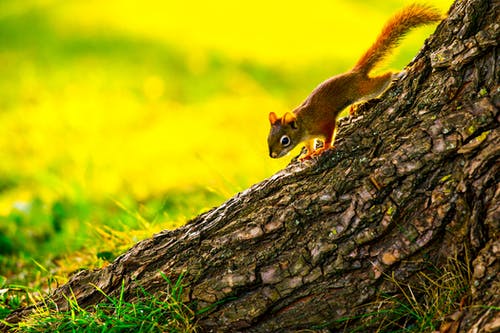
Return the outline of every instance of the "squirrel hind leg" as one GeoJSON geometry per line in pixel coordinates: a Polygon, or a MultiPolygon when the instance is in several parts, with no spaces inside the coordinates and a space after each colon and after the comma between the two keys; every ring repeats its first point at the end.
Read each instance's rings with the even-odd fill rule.
{"type": "Polygon", "coordinates": [[[326,150],[327,149],[333,148],[335,147],[334,144],[337,132],[337,126],[334,126],[334,127],[329,136],[330,137],[325,137],[323,148],[326,150]]]}
{"type": "Polygon", "coordinates": [[[353,117],[357,116],[357,110],[360,105],[372,99],[379,97],[384,91],[388,89],[389,85],[395,80],[399,79],[403,75],[402,72],[393,73],[389,72],[382,75],[374,77],[365,77],[363,81],[360,85],[361,97],[349,106],[349,116],[353,117]]]}
{"type": "Polygon", "coordinates": [[[388,88],[394,77],[392,72],[389,72],[382,75],[374,77],[368,77],[361,87],[361,91],[363,91],[363,100],[367,100],[375,98],[379,96],[388,88]]]}

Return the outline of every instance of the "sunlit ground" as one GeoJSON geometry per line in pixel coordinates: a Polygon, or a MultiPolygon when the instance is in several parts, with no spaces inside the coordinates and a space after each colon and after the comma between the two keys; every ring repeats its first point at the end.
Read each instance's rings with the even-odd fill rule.
{"type": "MultiPolygon", "coordinates": [[[[26,1],[0,1],[0,275],[10,278],[22,270],[12,263],[20,258],[46,261],[67,256],[77,250],[88,254],[82,261],[72,260],[72,269],[93,263],[92,255],[106,261],[138,240],[163,229],[179,226],[198,213],[220,203],[232,195],[269,176],[286,165],[290,157],[277,161],[269,158],[266,143],[268,127],[267,115],[271,111],[281,114],[296,106],[318,83],[332,75],[349,69],[374,39],[388,16],[408,1],[253,1],[249,3],[218,1],[26,1]]],[[[385,68],[400,69],[412,59],[434,26],[411,33],[385,68]]],[[[431,2],[445,12],[452,1],[431,2]]]]}

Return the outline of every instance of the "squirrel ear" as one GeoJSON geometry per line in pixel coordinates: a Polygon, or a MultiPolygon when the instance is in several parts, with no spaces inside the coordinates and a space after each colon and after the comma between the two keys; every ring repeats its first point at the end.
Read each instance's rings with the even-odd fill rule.
{"type": "Polygon", "coordinates": [[[269,115],[269,120],[271,124],[272,125],[273,125],[278,121],[278,117],[277,116],[274,112],[270,112],[269,115]]]}
{"type": "Polygon", "coordinates": [[[282,118],[282,124],[285,125],[291,124],[292,128],[296,128],[296,124],[295,123],[296,119],[296,115],[290,112],[286,112],[282,118]]]}

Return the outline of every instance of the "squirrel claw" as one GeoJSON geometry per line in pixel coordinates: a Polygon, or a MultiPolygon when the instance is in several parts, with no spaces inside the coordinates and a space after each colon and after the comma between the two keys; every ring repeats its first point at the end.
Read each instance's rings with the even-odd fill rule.
{"type": "Polygon", "coordinates": [[[336,147],[334,146],[330,146],[326,148],[325,147],[321,147],[312,152],[308,153],[303,157],[302,157],[298,159],[302,162],[312,159],[312,158],[320,155],[324,152],[330,149],[334,149],[336,147]]]}
{"type": "Polygon", "coordinates": [[[350,107],[349,111],[349,115],[351,118],[357,116],[357,105],[352,104],[350,107]]]}
{"type": "Polygon", "coordinates": [[[322,154],[326,151],[330,149],[334,149],[336,147],[332,146],[328,146],[330,147],[322,147],[315,150],[312,154],[312,156],[318,156],[322,154]]]}
{"type": "Polygon", "coordinates": [[[304,156],[299,158],[299,161],[302,162],[306,161],[307,160],[311,160],[313,155],[313,153],[309,153],[304,156]]]}

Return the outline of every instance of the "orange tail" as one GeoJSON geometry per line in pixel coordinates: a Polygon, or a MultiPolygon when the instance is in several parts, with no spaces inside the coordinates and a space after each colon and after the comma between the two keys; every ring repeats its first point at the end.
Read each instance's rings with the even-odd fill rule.
{"type": "Polygon", "coordinates": [[[380,62],[398,45],[400,41],[412,28],[440,21],[443,17],[435,8],[426,5],[416,4],[412,4],[394,15],[385,25],[376,41],[360,59],[353,69],[354,71],[367,74],[380,62]]]}

